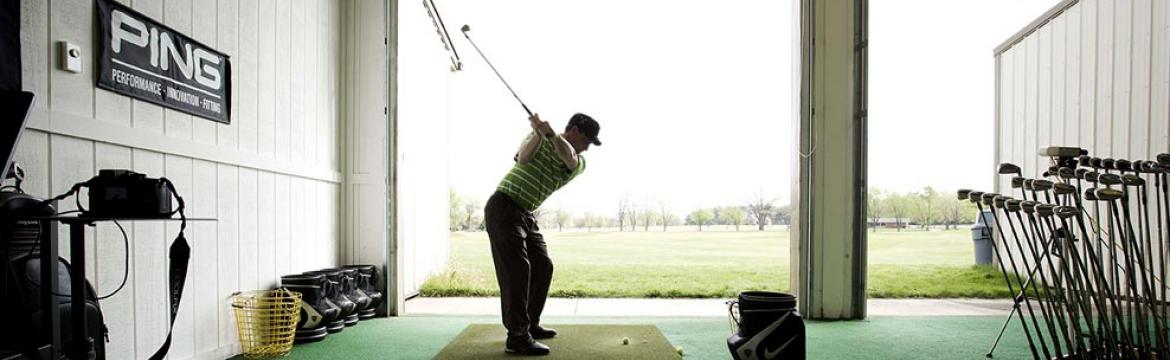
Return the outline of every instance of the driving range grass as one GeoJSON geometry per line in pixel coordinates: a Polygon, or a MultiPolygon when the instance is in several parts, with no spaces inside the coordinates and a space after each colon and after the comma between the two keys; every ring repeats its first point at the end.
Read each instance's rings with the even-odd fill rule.
{"type": "MultiPolygon", "coordinates": [[[[789,286],[789,233],[780,229],[763,231],[741,226],[741,231],[710,229],[700,232],[690,227],[655,232],[575,231],[544,230],[555,269],[550,294],[554,297],[632,297],[721,298],[730,297],[745,289],[787,290],[789,286]]],[[[928,231],[914,230],[895,231],[884,229],[869,233],[868,290],[871,297],[886,298],[920,297],[925,298],[969,297],[974,298],[1010,297],[999,272],[991,267],[973,265],[973,248],[969,230],[928,231]]],[[[431,278],[420,287],[421,296],[499,296],[487,236],[485,232],[453,232],[451,236],[451,258],[448,270],[431,278]]]]}

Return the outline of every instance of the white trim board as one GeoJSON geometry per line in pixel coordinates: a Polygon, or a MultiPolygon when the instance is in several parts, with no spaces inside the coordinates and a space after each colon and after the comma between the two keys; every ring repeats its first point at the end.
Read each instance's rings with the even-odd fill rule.
{"type": "Polygon", "coordinates": [[[27,128],[47,133],[124,146],[139,149],[209,161],[222,164],[248,168],[336,184],[340,184],[342,176],[339,170],[305,165],[238,151],[223,149],[213,144],[205,144],[191,140],[168,137],[162,134],[134,128],[123,127],[113,122],[93,119],[38,106],[34,108],[31,120],[47,118],[48,121],[30,121],[27,128]]]}

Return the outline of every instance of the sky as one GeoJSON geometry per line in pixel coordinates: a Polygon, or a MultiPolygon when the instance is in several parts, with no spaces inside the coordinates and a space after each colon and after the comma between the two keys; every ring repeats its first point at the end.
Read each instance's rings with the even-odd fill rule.
{"type": "MultiPolygon", "coordinates": [[[[787,204],[793,160],[793,29],[792,2],[771,0],[663,1],[435,0],[465,68],[448,76],[448,184],[459,193],[485,200],[512,164],[512,155],[529,128],[522,108],[458,31],[466,23],[474,40],[529,107],[559,130],[574,112],[585,112],[600,122],[603,145],[586,151],[587,171],[551,197],[543,207],[613,215],[621,198],[656,206],[663,202],[682,218],[693,208],[745,204],[756,194],[787,204]]],[[[871,0],[870,9],[869,185],[888,190],[909,191],[928,186],[948,190],[962,187],[989,188],[992,180],[994,47],[1056,4],[1059,0],[871,0]]],[[[400,2],[401,16],[427,17],[419,2],[400,2]]],[[[443,47],[434,34],[411,34],[417,27],[399,36],[432,36],[435,48],[443,47]]]]}

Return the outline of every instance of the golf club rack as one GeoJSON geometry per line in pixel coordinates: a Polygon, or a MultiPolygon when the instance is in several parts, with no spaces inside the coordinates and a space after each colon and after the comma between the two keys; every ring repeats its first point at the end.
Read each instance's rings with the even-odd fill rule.
{"type": "Polygon", "coordinates": [[[1050,167],[1038,178],[1026,178],[1020,167],[1010,163],[999,164],[997,173],[1010,179],[1011,193],[1001,194],[971,190],[958,190],[957,198],[975,203],[981,213],[989,213],[993,223],[986,231],[993,231],[995,257],[1009,291],[1014,295],[1012,308],[987,354],[990,358],[1006,329],[1012,322],[1018,322],[1034,359],[1166,359],[1170,346],[1167,330],[1167,242],[1170,238],[1170,154],[1160,154],[1153,160],[1131,160],[1095,157],[1083,148],[1048,147],[1039,150],[1039,155],[1050,160],[1050,167]]]}

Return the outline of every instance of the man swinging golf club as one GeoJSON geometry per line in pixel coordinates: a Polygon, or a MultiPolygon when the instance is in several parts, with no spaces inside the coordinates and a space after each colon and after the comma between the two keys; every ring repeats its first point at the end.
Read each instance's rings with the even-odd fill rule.
{"type": "Polygon", "coordinates": [[[529,117],[532,132],[523,142],[514,158],[515,164],[500,183],[496,191],[488,200],[484,212],[486,228],[490,241],[495,270],[501,295],[502,321],[507,330],[506,352],[525,355],[547,355],[550,349],[535,340],[556,337],[556,330],[540,327],[540,317],[545,304],[554,268],[548,254],[547,247],[533,213],[550,195],[583,172],[585,168],[585,158],[579,155],[593,145],[602,145],[598,138],[599,124],[589,116],[579,113],[572,116],[561,135],[556,134],[549,124],[534,114],[529,117]]]}

